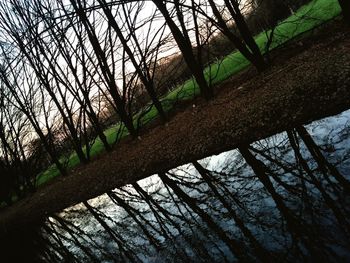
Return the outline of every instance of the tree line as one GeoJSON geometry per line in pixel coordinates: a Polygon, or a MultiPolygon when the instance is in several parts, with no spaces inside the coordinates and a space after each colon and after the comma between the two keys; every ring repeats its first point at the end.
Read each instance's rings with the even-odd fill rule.
{"type": "MultiPolygon", "coordinates": [[[[207,100],[213,99],[214,90],[203,71],[211,56],[210,43],[220,32],[260,73],[268,67],[268,63],[253,37],[256,32],[248,25],[248,18],[260,7],[269,3],[265,9],[275,8],[276,1],[251,0],[247,1],[232,0],[214,1],[210,0],[172,1],[132,1],[44,0],[10,0],[0,3],[0,149],[1,198],[9,202],[14,191],[19,197],[26,192],[35,190],[37,174],[53,163],[62,175],[67,174],[66,160],[73,151],[81,163],[87,163],[91,158],[91,146],[97,139],[107,152],[113,149],[105,134],[107,113],[112,112],[133,138],[139,137],[140,127],[134,119],[135,114],[147,103],[155,107],[162,122],[168,121],[167,111],[161,101],[160,87],[173,85],[171,72],[162,70],[161,60],[170,53],[179,52],[186,68],[197,84],[203,97],[207,100]]],[[[298,7],[295,1],[285,0],[285,17],[298,7]]],[[[264,17],[260,24],[266,29],[277,23],[264,17]]],[[[122,132],[116,129],[115,134],[122,132]]],[[[298,1],[299,6],[304,2],[298,1]]]]}

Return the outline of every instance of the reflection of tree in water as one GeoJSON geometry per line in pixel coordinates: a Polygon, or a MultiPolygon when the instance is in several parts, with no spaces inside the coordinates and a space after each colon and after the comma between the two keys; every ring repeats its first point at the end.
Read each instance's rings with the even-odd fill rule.
{"type": "Polygon", "coordinates": [[[304,127],[300,126],[287,132],[250,145],[244,145],[233,151],[224,154],[225,160],[220,159],[219,164],[213,164],[214,158],[208,158],[112,191],[96,200],[86,201],[81,206],[59,215],[52,216],[42,228],[42,234],[35,237],[36,242],[41,246],[40,255],[45,261],[58,262],[64,260],[68,262],[142,262],[190,262],[238,261],[251,262],[299,262],[311,260],[335,262],[349,259],[350,244],[349,199],[349,186],[348,175],[326,160],[335,158],[336,147],[341,146],[339,159],[344,165],[349,163],[349,149],[346,143],[349,137],[341,130],[333,146],[317,143],[304,127]]]}

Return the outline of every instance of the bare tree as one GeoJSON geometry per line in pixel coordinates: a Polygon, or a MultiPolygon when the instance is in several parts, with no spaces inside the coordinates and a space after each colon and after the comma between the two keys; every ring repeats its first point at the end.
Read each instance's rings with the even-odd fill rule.
{"type": "MultiPolygon", "coordinates": [[[[127,31],[127,35],[125,36],[110,8],[105,0],[98,0],[109,24],[115,31],[123,47],[135,70],[148,93],[163,121],[166,121],[166,115],[156,93],[155,84],[153,80],[151,67],[155,63],[150,63],[147,58],[152,42],[152,38],[154,39],[157,34],[151,36],[152,24],[157,15],[157,12],[153,12],[147,22],[143,21],[143,24],[150,23],[150,25],[145,40],[146,44],[145,48],[141,47],[141,43],[142,39],[139,39],[136,35],[136,30],[140,25],[136,24],[137,18],[143,8],[144,2],[139,2],[132,6],[125,4],[121,5],[116,11],[118,13],[123,13],[124,17],[120,17],[126,25],[127,31]],[[131,39],[134,44],[134,50],[131,49],[130,44],[131,41],[127,41],[127,39],[131,39]],[[133,14],[133,18],[129,17],[131,12],[133,14]],[[136,8],[137,12],[133,12],[136,8]]],[[[164,25],[162,25],[158,31],[164,31],[164,25]]],[[[157,59],[157,55],[156,53],[155,59],[157,59]]],[[[160,43],[158,40],[158,46],[160,43]]]]}
{"type": "MultiPolygon", "coordinates": [[[[98,61],[98,65],[100,69],[109,92],[111,94],[119,115],[122,121],[125,125],[131,135],[135,137],[136,135],[136,131],[133,124],[132,117],[127,112],[125,107],[126,101],[120,96],[119,92],[114,75],[109,66],[108,60],[106,54],[101,46],[98,38],[96,34],[95,29],[88,17],[85,11],[85,7],[86,3],[82,3],[79,1],[71,0],[72,7],[74,11],[77,15],[85,30],[88,36],[91,45],[94,51],[98,61]]],[[[63,7],[66,5],[62,2],[61,5],[63,7]]]]}
{"type": "Polygon", "coordinates": [[[207,0],[212,10],[214,17],[214,19],[204,12],[200,6],[197,7],[198,10],[217,26],[222,33],[228,38],[241,53],[245,57],[256,67],[258,71],[262,71],[266,69],[267,66],[260,50],[254,39],[252,34],[245,20],[244,16],[241,11],[240,6],[240,1],[234,0],[224,0],[225,7],[230,15],[238,32],[239,32],[239,36],[230,28],[231,26],[225,18],[224,13],[219,6],[219,5],[212,0],[207,0]]]}
{"type": "MultiPolygon", "coordinates": [[[[52,46],[46,49],[54,47],[57,54],[55,55],[56,61],[60,61],[60,63],[55,63],[56,69],[52,69],[52,74],[56,74],[60,76],[58,80],[63,87],[70,92],[70,95],[76,100],[83,111],[81,112],[84,117],[86,115],[91,124],[92,128],[99,137],[106,150],[112,150],[108,143],[98,116],[98,111],[100,108],[95,109],[95,105],[93,105],[92,96],[93,85],[97,85],[90,76],[88,67],[89,63],[89,59],[86,58],[86,49],[82,40],[82,34],[78,25],[74,25],[74,32],[77,32],[77,36],[78,42],[76,47],[72,44],[73,38],[72,34],[68,33],[69,29],[74,21],[68,18],[66,19],[58,19],[56,16],[57,9],[48,3],[33,0],[33,9],[43,22],[44,28],[48,33],[46,37],[50,40],[52,46]],[[61,59],[65,64],[61,63],[61,59]]],[[[87,123],[86,121],[81,124],[86,128],[87,123]]],[[[88,152],[89,147],[86,147],[88,152]]]]}
{"type": "MultiPolygon", "coordinates": [[[[34,99],[38,90],[35,84],[26,81],[27,77],[24,77],[25,85],[29,85],[28,93],[24,90],[21,84],[19,76],[22,75],[18,71],[9,64],[7,64],[7,69],[5,69],[3,64],[0,70],[0,78],[2,87],[6,89],[7,94],[2,92],[2,95],[7,95],[7,100],[20,110],[26,117],[30,123],[36,133],[42,142],[46,150],[50,156],[52,161],[57,167],[62,174],[66,173],[64,168],[60,161],[55,148],[53,144],[50,136],[46,136],[40,124],[38,113],[38,105],[35,103],[39,102],[34,99]],[[33,84],[35,86],[30,86],[33,84]]],[[[22,71],[22,68],[18,69],[22,71]]],[[[44,105],[40,103],[39,105],[44,105]]]]}
{"type": "Polygon", "coordinates": [[[188,33],[189,28],[186,25],[183,14],[184,10],[179,0],[173,1],[173,8],[169,10],[167,4],[162,1],[152,1],[157,7],[162,14],[179,48],[183,55],[185,61],[188,67],[191,71],[200,89],[203,96],[208,100],[213,97],[213,90],[211,86],[209,86],[204,76],[203,70],[203,66],[193,52],[193,48],[191,39],[188,33]],[[176,20],[175,20],[172,14],[174,11],[175,13],[176,20]],[[176,21],[177,21],[180,26],[176,25],[176,21]]]}
{"type": "Polygon", "coordinates": [[[26,1],[22,7],[20,2],[9,2],[11,6],[7,7],[15,10],[16,14],[11,14],[11,11],[7,10],[7,12],[2,14],[2,26],[13,40],[31,67],[40,84],[45,90],[51,98],[60,114],[64,123],[65,124],[70,135],[72,144],[81,162],[86,163],[87,159],[83,151],[80,139],[76,129],[71,108],[66,92],[61,86],[59,81],[59,75],[55,71],[56,68],[52,56],[54,51],[46,46],[44,41],[41,40],[38,36],[38,32],[40,24],[31,12],[30,7],[26,1]],[[22,35],[21,32],[18,28],[18,25],[22,27],[24,31],[22,35]],[[50,70],[54,69],[54,74],[51,74],[50,70]]]}

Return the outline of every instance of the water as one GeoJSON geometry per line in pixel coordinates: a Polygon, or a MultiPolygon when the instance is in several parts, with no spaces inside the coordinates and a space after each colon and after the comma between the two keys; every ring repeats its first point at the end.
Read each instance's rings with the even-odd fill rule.
{"type": "Polygon", "coordinates": [[[350,208],[349,204],[350,158],[350,110],[338,115],[287,131],[249,145],[187,164],[162,174],[158,174],[142,180],[133,185],[127,185],[96,198],[67,209],[46,219],[45,223],[39,229],[36,258],[48,262],[244,262],[302,262],[309,261],[350,262],[350,208]]]}

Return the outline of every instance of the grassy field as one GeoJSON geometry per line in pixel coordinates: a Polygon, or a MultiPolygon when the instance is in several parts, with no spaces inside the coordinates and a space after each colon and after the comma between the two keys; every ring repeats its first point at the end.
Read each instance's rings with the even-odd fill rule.
{"type": "MultiPolygon", "coordinates": [[[[275,30],[275,36],[271,45],[272,49],[303,33],[311,29],[340,14],[340,8],[337,0],[313,0],[308,4],[299,9],[296,13],[280,23],[275,30]]],[[[217,84],[237,73],[249,66],[249,62],[242,56],[240,52],[234,52],[216,63],[210,65],[205,69],[205,73],[207,80],[211,80],[212,84],[217,84]]],[[[166,111],[170,110],[174,102],[178,100],[188,100],[199,94],[199,88],[193,79],[190,79],[174,90],[162,98],[162,103],[166,111]]],[[[116,140],[117,130],[120,129],[123,131],[119,134],[120,139],[128,134],[124,126],[119,123],[105,131],[108,141],[111,145],[116,140]]],[[[51,166],[44,172],[37,176],[37,186],[41,185],[60,174],[55,166],[51,166]]],[[[103,143],[97,138],[91,149],[91,158],[104,151],[103,143]]],[[[149,112],[142,117],[141,124],[146,124],[157,117],[156,107],[152,107],[149,112]]],[[[267,40],[265,31],[254,38],[263,53],[267,40]]],[[[76,154],[71,154],[67,162],[68,168],[72,168],[79,164],[79,160],[76,154]]],[[[135,124],[137,117],[139,116],[135,116],[135,124]]]]}

